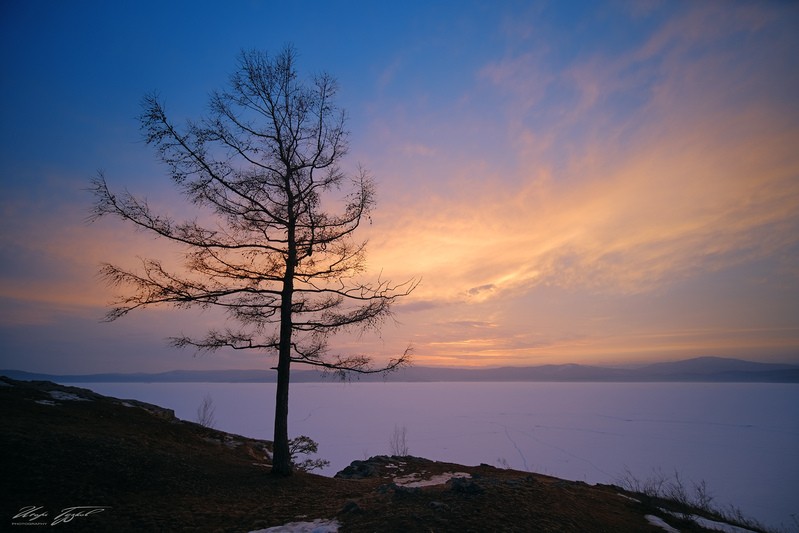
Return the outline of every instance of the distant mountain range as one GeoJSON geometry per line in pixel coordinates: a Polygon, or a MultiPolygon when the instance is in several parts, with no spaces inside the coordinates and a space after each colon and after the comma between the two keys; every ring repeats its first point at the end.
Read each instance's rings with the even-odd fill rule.
{"type": "MultiPolygon", "coordinates": [[[[380,374],[361,375],[353,374],[352,380],[363,382],[555,382],[732,382],[799,383],[799,365],[759,363],[735,359],[715,357],[701,357],[686,360],[653,364],[633,369],[591,366],[575,364],[470,369],[415,366],[405,368],[384,376],[380,374]]],[[[181,370],[159,373],[116,373],[73,375],[60,375],[33,373],[16,370],[0,370],[0,374],[17,380],[38,381],[51,381],[60,383],[137,382],[220,382],[235,383],[276,382],[275,370],[221,370],[203,371],[181,370]]],[[[292,382],[312,382],[337,381],[336,375],[326,375],[314,370],[292,370],[292,382]]]]}

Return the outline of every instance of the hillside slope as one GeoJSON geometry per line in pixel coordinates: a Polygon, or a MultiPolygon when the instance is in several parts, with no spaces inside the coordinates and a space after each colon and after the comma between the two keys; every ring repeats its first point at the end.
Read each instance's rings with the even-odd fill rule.
{"type": "Polygon", "coordinates": [[[341,531],[461,531],[663,532],[652,523],[654,514],[683,531],[703,531],[697,526],[658,509],[669,504],[607,486],[592,486],[524,472],[498,469],[485,465],[469,467],[409,457],[379,457],[357,462],[333,479],[300,472],[289,478],[272,478],[267,464],[271,443],[228,434],[176,419],[170,410],[139,402],[109,398],[86,390],[43,382],[22,382],[0,377],[0,412],[3,422],[0,438],[0,490],[3,494],[0,530],[20,523],[56,524],[66,531],[251,531],[298,521],[321,519],[337,520],[341,531]]]}

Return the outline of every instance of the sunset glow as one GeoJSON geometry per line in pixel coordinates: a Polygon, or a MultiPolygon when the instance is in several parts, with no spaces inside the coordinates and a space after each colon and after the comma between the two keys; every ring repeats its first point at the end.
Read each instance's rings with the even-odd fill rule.
{"type": "Polygon", "coordinates": [[[178,5],[158,9],[157,24],[149,21],[152,7],[108,3],[32,5],[18,1],[0,16],[3,56],[2,183],[0,245],[0,367],[55,372],[155,371],[179,368],[268,368],[273,360],[252,354],[224,353],[199,358],[167,347],[163,338],[222,320],[212,313],[149,311],[112,324],[98,323],[114,293],[95,277],[100,262],[134,264],[139,256],[178,261],[181,252],[119,223],[86,224],[91,199],[84,189],[99,167],[114,188],[149,197],[151,204],[181,219],[194,216],[140,137],[136,118],[141,95],[156,88],[176,117],[200,118],[209,91],[224,85],[240,48],[276,50],[289,41],[299,49],[301,71],[326,70],[338,78],[351,136],[350,168],[360,163],[377,179],[378,205],[365,229],[370,274],[398,281],[414,277],[423,279],[416,291],[396,306],[396,323],[387,323],[380,335],[341,336],[332,343],[340,351],[390,357],[412,343],[417,365],[489,366],[561,363],[634,364],[709,355],[799,364],[799,55],[799,5],[773,2],[638,2],[578,3],[480,2],[464,7],[458,2],[352,9],[317,4],[312,10],[250,2],[192,9],[195,22],[187,25],[178,5]],[[288,20],[286,27],[273,28],[274,20],[288,20]]]}

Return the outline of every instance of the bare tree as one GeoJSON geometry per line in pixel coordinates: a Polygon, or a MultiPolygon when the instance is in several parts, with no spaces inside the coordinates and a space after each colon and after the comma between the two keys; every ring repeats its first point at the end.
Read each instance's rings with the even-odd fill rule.
{"type": "Polygon", "coordinates": [[[348,149],[345,113],[333,104],[338,85],[327,73],[303,81],[297,73],[295,49],[287,47],[274,57],[258,51],[243,51],[226,90],[211,94],[208,116],[179,128],[171,122],[156,95],[145,96],[140,120],[147,144],[154,146],[183,195],[198,209],[198,218],[180,222],[152,210],[146,201],[127,193],[113,194],[101,172],[91,181],[95,202],[91,220],[110,214],[184,247],[185,267],[174,272],[157,259],[144,259],[138,271],[105,264],[100,271],[110,284],[133,289],[118,299],[105,318],[112,321],[135,309],[164,304],[179,308],[214,307],[224,310],[233,326],[208,331],[203,338],[183,336],[172,339],[173,345],[211,351],[226,348],[277,354],[273,473],[287,476],[292,470],[287,426],[290,365],[297,362],[342,374],[387,372],[409,363],[410,349],[376,369],[368,356],[330,354],[327,339],[340,330],[378,328],[391,313],[391,303],[415,289],[417,279],[397,284],[381,279],[365,281],[365,241],[355,240],[353,233],[368,216],[374,204],[374,182],[363,168],[351,176],[339,166],[348,149]],[[337,213],[326,209],[338,201],[337,213]]]}

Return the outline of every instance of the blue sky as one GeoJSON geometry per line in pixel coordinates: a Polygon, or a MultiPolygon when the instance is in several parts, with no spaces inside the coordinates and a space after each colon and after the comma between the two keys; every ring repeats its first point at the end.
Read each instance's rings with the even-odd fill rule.
{"type": "Polygon", "coordinates": [[[100,261],[127,263],[139,256],[175,257],[175,250],[116,223],[85,224],[92,200],[84,188],[99,168],[113,187],[139,193],[169,213],[190,216],[152,152],[141,140],[136,119],[142,95],[157,90],[175,120],[201,117],[210,91],[223,87],[241,49],[276,51],[291,42],[299,51],[302,72],[328,71],[340,81],[339,104],[348,111],[351,136],[350,169],[361,163],[378,179],[378,206],[368,236],[370,268],[394,279],[421,276],[423,285],[396,310],[397,324],[388,323],[379,337],[340,337],[335,349],[386,357],[414,344],[417,364],[464,366],[559,363],[621,364],[714,355],[799,363],[799,89],[799,7],[792,3],[750,2],[86,2],[11,1],[0,7],[0,94],[4,102],[0,132],[0,367],[53,372],[152,371],[180,368],[268,368],[273,362],[262,355],[218,354],[200,357],[168,348],[164,338],[217,323],[218,316],[161,310],[139,313],[110,324],[98,322],[114,293],[95,277],[100,261]]]}

